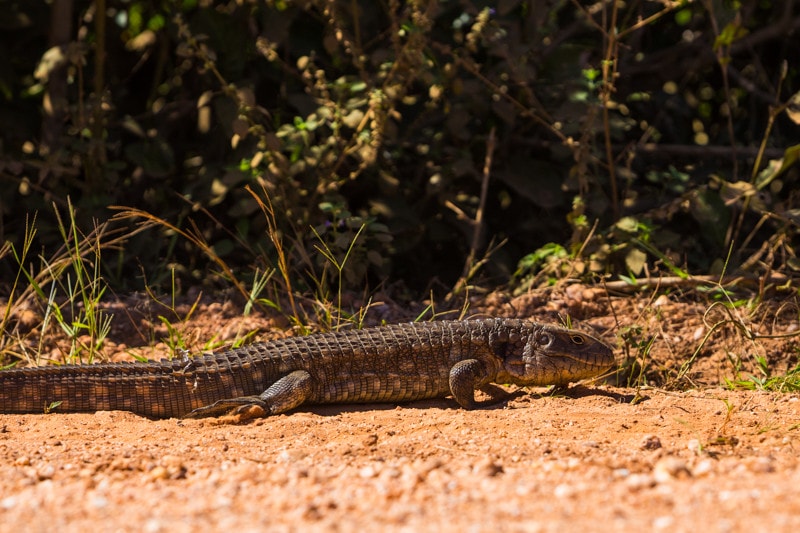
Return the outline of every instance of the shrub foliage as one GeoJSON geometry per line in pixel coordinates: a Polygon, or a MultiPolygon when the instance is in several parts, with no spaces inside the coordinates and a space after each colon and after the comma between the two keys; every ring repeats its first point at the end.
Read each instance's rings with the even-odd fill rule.
{"type": "MultiPolygon", "coordinates": [[[[326,279],[354,288],[392,278],[422,290],[434,280],[449,288],[466,272],[464,260],[491,254],[480,271],[495,282],[513,281],[522,288],[561,276],[634,275],[661,270],[708,272],[722,267],[750,269],[796,267],[798,158],[800,13],[793,0],[732,1],[658,1],[502,0],[498,2],[366,0],[4,0],[0,16],[0,116],[5,127],[0,133],[0,241],[22,242],[27,214],[38,213],[37,245],[45,250],[61,243],[54,213],[71,202],[83,227],[111,219],[124,227],[147,218],[114,218],[119,205],[154,215],[207,241],[217,257],[235,266],[267,268],[279,262],[275,235],[286,245],[287,264],[299,286],[326,279]]],[[[169,281],[171,270],[188,283],[207,282],[215,265],[196,243],[165,225],[157,225],[120,243],[104,275],[112,286],[132,288],[169,281]]]]}

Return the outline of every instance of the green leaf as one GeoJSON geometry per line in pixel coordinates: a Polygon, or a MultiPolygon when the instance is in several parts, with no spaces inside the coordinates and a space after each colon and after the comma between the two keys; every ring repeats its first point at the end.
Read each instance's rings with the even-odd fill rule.
{"type": "Polygon", "coordinates": [[[632,217],[623,217],[614,225],[621,230],[628,233],[636,233],[638,228],[638,223],[636,219],[632,217]]]}
{"type": "Polygon", "coordinates": [[[794,94],[789,100],[786,105],[785,111],[788,117],[796,124],[800,124],[800,91],[794,94]]]}
{"type": "Polygon", "coordinates": [[[730,219],[730,210],[722,200],[719,194],[715,191],[707,189],[701,189],[691,194],[689,205],[689,209],[692,216],[698,224],[704,230],[700,233],[702,238],[710,238],[714,246],[723,246],[730,219]]]}
{"type": "Polygon", "coordinates": [[[789,147],[785,150],[783,158],[778,160],[771,160],[767,167],[760,172],[755,181],[755,187],[759,190],[763,189],[797,162],[800,157],[800,144],[789,147]]]}
{"type": "Polygon", "coordinates": [[[631,248],[626,255],[625,260],[627,269],[633,274],[638,275],[642,273],[646,264],[647,256],[644,252],[636,248],[631,248]]]}
{"type": "Polygon", "coordinates": [[[732,205],[748,197],[752,197],[756,195],[757,191],[756,187],[752,184],[745,181],[729,182],[721,180],[720,196],[726,205],[732,205]]]}
{"type": "Polygon", "coordinates": [[[738,20],[734,20],[728,24],[716,38],[714,44],[714,49],[718,50],[722,47],[729,47],[735,42],[746,36],[749,32],[746,28],[741,27],[741,22],[738,20]]]}
{"type": "Polygon", "coordinates": [[[364,112],[359,109],[355,109],[348,113],[342,120],[343,124],[349,128],[354,129],[360,124],[364,116],[364,112]]]}

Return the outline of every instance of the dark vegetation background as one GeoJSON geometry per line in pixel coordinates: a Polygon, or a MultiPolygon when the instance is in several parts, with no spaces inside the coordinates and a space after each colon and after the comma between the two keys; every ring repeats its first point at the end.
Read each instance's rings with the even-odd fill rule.
{"type": "Polygon", "coordinates": [[[84,253],[102,255],[102,277],[115,290],[219,285],[232,276],[251,283],[255,272],[285,271],[295,289],[324,286],[370,291],[386,281],[417,296],[431,289],[442,294],[471,282],[490,287],[511,282],[518,291],[562,277],[628,276],[746,271],[756,274],[797,266],[798,174],[800,92],[800,4],[791,0],[586,2],[577,0],[498,1],[262,0],[216,2],[197,0],[1,0],[0,5],[0,238],[6,252],[0,270],[7,293],[28,235],[32,273],[65,246],[64,227],[96,240],[84,253]]]}

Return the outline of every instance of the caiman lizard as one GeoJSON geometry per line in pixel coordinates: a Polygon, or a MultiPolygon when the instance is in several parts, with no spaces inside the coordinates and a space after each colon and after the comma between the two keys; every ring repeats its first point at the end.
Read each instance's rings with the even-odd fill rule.
{"type": "Polygon", "coordinates": [[[104,410],[123,410],[154,418],[218,416],[232,414],[245,418],[283,413],[305,404],[334,403],[399,402],[449,396],[466,409],[476,406],[474,391],[495,384],[564,386],[602,373],[615,364],[611,348],[585,333],[518,319],[494,318],[486,319],[401,324],[288,338],[253,344],[220,353],[189,358],[138,363],[112,363],[34,367],[0,371],[0,413],[89,412],[104,410]]]}

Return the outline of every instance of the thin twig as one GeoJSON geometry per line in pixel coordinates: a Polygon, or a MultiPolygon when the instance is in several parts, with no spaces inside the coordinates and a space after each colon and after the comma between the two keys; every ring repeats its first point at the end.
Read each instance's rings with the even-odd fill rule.
{"type": "MultiPolygon", "coordinates": [[[[636,157],[660,158],[671,159],[676,157],[699,158],[706,160],[710,158],[731,158],[732,150],[729,146],[707,145],[703,146],[695,145],[645,143],[639,143],[619,144],[612,144],[612,149],[616,152],[633,151],[636,157]]],[[[509,140],[512,145],[532,147],[542,149],[549,149],[555,146],[554,142],[542,139],[531,139],[519,136],[512,136],[509,140]]],[[[761,148],[753,146],[746,146],[736,148],[736,156],[741,159],[755,158],[759,153],[761,148]]],[[[778,159],[784,156],[784,148],[765,148],[762,155],[771,159],[778,159]]],[[[480,141],[480,136],[475,138],[480,141]]]]}
{"type": "MultiPolygon", "coordinates": [[[[645,143],[631,146],[630,149],[635,151],[637,156],[660,157],[666,158],[683,157],[708,159],[706,158],[726,158],[734,156],[743,159],[756,157],[759,153],[759,147],[737,147],[734,155],[732,147],[726,146],[713,146],[709,145],[703,146],[689,145],[645,143]]],[[[766,148],[763,153],[772,158],[779,158],[783,156],[785,150],[777,148],[766,148]]]]}
{"type": "Polygon", "coordinates": [[[621,280],[604,282],[603,287],[609,291],[628,292],[636,292],[650,288],[656,284],[660,288],[691,287],[703,285],[727,287],[746,283],[757,285],[763,283],[767,284],[786,285],[791,284],[792,278],[781,273],[773,272],[766,276],[754,274],[728,275],[720,279],[719,276],[707,275],[691,276],[687,278],[675,276],[643,278],[628,280],[621,280]]]}
{"type": "MultiPolygon", "coordinates": [[[[613,153],[610,126],[609,104],[611,100],[611,95],[616,89],[614,85],[617,75],[618,41],[614,32],[617,26],[618,12],[618,2],[613,2],[611,13],[611,20],[607,26],[610,31],[604,33],[604,39],[606,43],[605,55],[602,66],[603,83],[601,93],[602,110],[604,133],[604,140],[606,155],[606,161],[608,170],[613,220],[618,220],[620,215],[619,206],[619,197],[615,164],[613,153]]],[[[605,6],[603,10],[605,21],[605,6]]]]}
{"type": "MultiPolygon", "coordinates": [[[[483,221],[489,182],[493,157],[496,141],[495,135],[496,131],[494,125],[490,131],[489,137],[486,144],[486,150],[479,205],[475,218],[473,229],[473,238],[470,251],[471,260],[470,263],[474,260],[477,255],[477,248],[478,248],[483,227],[483,221]]],[[[465,273],[468,272],[469,264],[465,265],[465,273]]]]}
{"type": "Polygon", "coordinates": [[[474,270],[473,265],[476,259],[482,233],[484,214],[493,158],[493,154],[496,142],[496,128],[493,126],[490,131],[486,144],[486,150],[481,187],[481,191],[478,208],[475,215],[475,218],[470,220],[473,230],[473,236],[469,254],[465,263],[462,275],[455,287],[453,292],[458,292],[466,285],[471,274],[474,270]]]}

